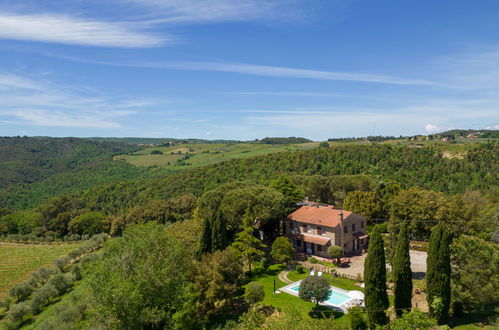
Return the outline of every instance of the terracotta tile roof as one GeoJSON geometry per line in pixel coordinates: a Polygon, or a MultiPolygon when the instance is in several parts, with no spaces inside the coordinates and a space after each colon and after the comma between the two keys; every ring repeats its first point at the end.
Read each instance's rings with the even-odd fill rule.
{"type": "Polygon", "coordinates": [[[340,224],[340,214],[342,211],[344,220],[348,218],[352,213],[352,212],[334,208],[332,207],[318,206],[308,206],[306,205],[301,207],[297,210],[289,215],[288,219],[300,222],[331,227],[334,227],[340,224]]]}
{"type": "Polygon", "coordinates": [[[296,238],[302,239],[303,241],[320,245],[325,245],[330,242],[331,239],[327,237],[323,237],[305,234],[300,234],[296,235],[296,238]]]}

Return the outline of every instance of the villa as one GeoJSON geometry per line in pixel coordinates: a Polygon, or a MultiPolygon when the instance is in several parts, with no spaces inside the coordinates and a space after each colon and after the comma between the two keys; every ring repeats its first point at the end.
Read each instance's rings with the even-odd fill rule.
{"type": "Polygon", "coordinates": [[[297,252],[323,257],[329,257],[327,250],[329,246],[335,245],[342,247],[345,254],[355,254],[366,248],[368,243],[368,236],[366,233],[367,217],[348,211],[339,209],[331,205],[317,203],[306,201],[300,203],[301,207],[287,217],[286,224],[286,231],[297,252]]]}

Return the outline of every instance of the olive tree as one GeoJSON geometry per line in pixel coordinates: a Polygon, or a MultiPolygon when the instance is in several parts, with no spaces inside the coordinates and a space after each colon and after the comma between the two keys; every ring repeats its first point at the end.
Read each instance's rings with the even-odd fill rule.
{"type": "Polygon", "coordinates": [[[315,302],[318,307],[319,303],[324,301],[328,299],[331,293],[331,289],[329,284],[327,280],[323,277],[315,276],[309,276],[301,281],[299,291],[299,297],[304,300],[315,302]]]}

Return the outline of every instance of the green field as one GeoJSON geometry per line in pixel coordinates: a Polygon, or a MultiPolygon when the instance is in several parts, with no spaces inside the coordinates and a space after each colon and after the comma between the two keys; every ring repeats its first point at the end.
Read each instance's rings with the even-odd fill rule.
{"type": "Polygon", "coordinates": [[[115,156],[114,160],[124,160],[136,166],[154,166],[176,170],[207,165],[238,158],[244,158],[272,153],[285,151],[304,150],[311,149],[316,147],[320,144],[314,141],[310,143],[288,145],[276,145],[251,143],[207,144],[180,144],[168,147],[167,146],[149,147],[140,150],[131,154],[115,156]],[[164,154],[150,154],[156,150],[160,151],[164,154]],[[187,154],[190,159],[185,159],[187,154]]]}
{"type": "Polygon", "coordinates": [[[8,291],[16,284],[28,279],[33,272],[40,268],[51,265],[53,260],[64,255],[77,248],[84,243],[37,244],[28,244],[8,243],[0,242],[0,301],[8,295],[8,291]]]}

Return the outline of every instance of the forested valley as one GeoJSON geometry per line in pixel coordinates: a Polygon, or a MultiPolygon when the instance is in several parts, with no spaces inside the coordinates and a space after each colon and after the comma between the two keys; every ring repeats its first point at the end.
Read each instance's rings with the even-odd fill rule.
{"type": "MultiPolygon", "coordinates": [[[[326,143],[310,150],[286,151],[239,159],[173,172],[154,167],[137,167],[123,161],[113,160],[113,156],[130,153],[142,148],[131,144],[74,139],[2,138],[0,142],[0,236],[3,242],[34,243],[88,241],[87,245],[55,263],[55,269],[49,268],[18,286],[2,304],[3,325],[12,328],[34,324],[43,328],[217,328],[221,329],[284,328],[347,329],[360,320],[374,322],[361,314],[358,319],[342,317],[309,316],[293,309],[280,309],[269,302],[268,292],[253,285],[276,269],[284,269],[294,264],[287,256],[286,243],[277,243],[284,234],[284,219],[304,199],[332,205],[366,216],[368,220],[368,232],[384,238],[387,264],[396,264],[397,246],[401,230],[410,240],[429,244],[436,225],[443,225],[451,237],[452,285],[451,315],[456,318],[480,311],[493,318],[498,303],[499,229],[499,144],[496,140],[458,145],[428,142],[420,145],[395,143],[343,144],[326,143]]],[[[412,312],[392,323],[391,329],[404,329],[403,323],[422,316],[412,312]]],[[[424,322],[447,323],[447,318],[431,309],[431,319],[424,315],[424,322]]],[[[277,137],[260,143],[281,143],[277,137]]],[[[294,139],[292,143],[308,142],[294,139]]]]}

